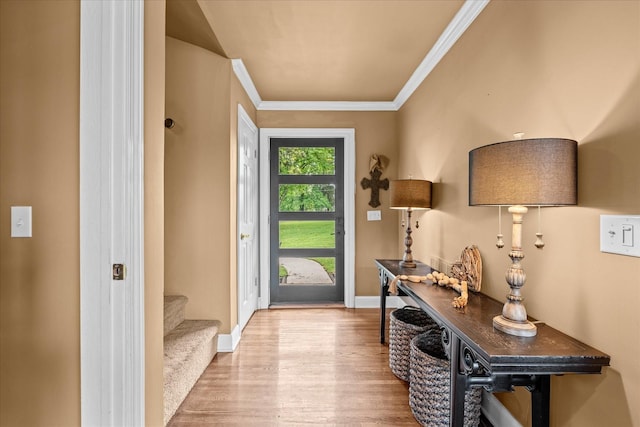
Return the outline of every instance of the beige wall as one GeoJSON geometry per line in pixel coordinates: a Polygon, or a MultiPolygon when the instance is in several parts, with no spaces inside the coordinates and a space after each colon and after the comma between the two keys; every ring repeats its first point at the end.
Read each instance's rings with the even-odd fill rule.
{"type": "MultiPolygon", "coordinates": [[[[395,179],[406,171],[399,172],[396,130],[396,112],[303,112],[281,111],[258,111],[258,127],[263,128],[354,128],[356,149],[356,190],[355,201],[356,235],[355,250],[356,296],[372,296],[379,295],[379,282],[377,270],[374,265],[374,258],[396,258],[400,256],[395,246],[400,227],[398,212],[388,210],[388,195],[386,191],[381,191],[380,198],[382,205],[378,208],[382,214],[382,221],[367,221],[367,210],[374,210],[368,204],[371,194],[369,189],[363,190],[359,183],[363,177],[369,178],[369,159],[372,154],[383,154],[391,160],[388,169],[384,171],[382,178],[395,179]]],[[[415,178],[420,175],[415,173],[415,178]]]]}
{"type": "MultiPolygon", "coordinates": [[[[0,223],[9,225],[11,205],[33,205],[34,236],[30,239],[11,239],[8,227],[1,227],[0,244],[0,426],[80,425],[80,327],[79,262],[79,79],[80,53],[80,3],[76,1],[1,1],[0,8],[0,223]]],[[[145,234],[146,398],[146,418],[149,425],[162,424],[162,281],[163,243],[162,195],[164,69],[164,2],[146,3],[145,14],[145,96],[145,234]]]]}
{"type": "Polygon", "coordinates": [[[0,391],[0,424],[25,426],[38,425],[79,425],[80,414],[79,173],[79,117],[80,5],[78,1],[1,1],[0,6],[0,204],[0,391]],[[28,205],[33,207],[33,238],[10,238],[10,206],[28,205]]]}
{"type": "Polygon", "coordinates": [[[230,174],[229,155],[229,102],[231,65],[228,60],[196,46],[168,37],[166,41],[166,91],[165,114],[176,121],[175,127],[165,132],[165,294],[182,294],[189,298],[186,313],[187,318],[216,319],[223,321],[223,332],[229,330],[229,211],[229,178],[230,174]]]}
{"type": "Polygon", "coordinates": [[[199,47],[168,37],[166,41],[166,116],[176,120],[176,127],[165,132],[165,294],[181,294],[189,297],[185,316],[194,319],[219,319],[222,323],[222,333],[229,333],[231,325],[230,242],[231,228],[230,217],[231,207],[230,180],[231,172],[230,157],[230,110],[231,64],[229,60],[199,47]]]}
{"type": "MultiPolygon", "coordinates": [[[[553,426],[621,426],[640,425],[640,366],[635,357],[640,351],[637,310],[640,299],[640,259],[599,252],[599,214],[640,214],[640,83],[640,3],[636,1],[493,2],[489,5],[399,113],[400,168],[417,171],[435,183],[435,207],[421,223],[421,234],[413,244],[420,257],[436,256],[455,261],[465,244],[477,244],[483,254],[484,268],[483,292],[502,300],[508,289],[503,276],[509,262],[506,248],[499,252],[494,246],[497,223],[497,208],[468,207],[468,150],[490,143],[512,139],[515,132],[525,132],[525,137],[566,137],[579,141],[579,206],[544,209],[542,217],[547,246],[541,251],[534,248],[537,212],[531,210],[524,222],[526,285],[523,290],[529,314],[611,355],[611,366],[601,375],[553,377],[551,415],[553,426]]],[[[502,395],[502,399],[526,426],[531,420],[527,392],[502,395]]],[[[506,237],[512,233],[507,225],[503,230],[506,237]]]]}
{"type": "Polygon", "coordinates": [[[145,186],[145,252],[144,256],[145,268],[145,417],[147,426],[159,426],[163,424],[163,331],[164,235],[164,139],[165,57],[165,1],[145,1],[145,44],[144,48],[145,58],[144,68],[145,72],[144,100],[145,186]]]}
{"type": "Polygon", "coordinates": [[[190,318],[215,319],[222,321],[222,333],[229,333],[237,323],[236,221],[237,153],[237,105],[241,104],[255,123],[256,110],[231,69],[230,60],[191,44],[167,37],[166,78],[166,116],[176,120],[175,128],[165,131],[166,144],[165,183],[165,294],[182,294],[189,298],[186,315],[190,318]]]}

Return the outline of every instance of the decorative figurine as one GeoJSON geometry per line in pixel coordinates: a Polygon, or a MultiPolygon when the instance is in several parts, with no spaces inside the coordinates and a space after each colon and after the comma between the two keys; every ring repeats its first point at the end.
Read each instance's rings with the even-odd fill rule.
{"type": "Polygon", "coordinates": [[[462,251],[460,260],[453,264],[451,277],[441,272],[433,271],[425,276],[409,275],[399,275],[394,278],[389,286],[389,294],[397,294],[397,284],[398,280],[407,280],[414,283],[417,283],[429,281],[440,286],[445,286],[451,288],[460,293],[460,296],[454,298],[451,305],[456,308],[464,308],[468,302],[468,290],[479,292],[481,288],[482,270],[482,262],[479,250],[475,244],[467,247],[462,251]]]}

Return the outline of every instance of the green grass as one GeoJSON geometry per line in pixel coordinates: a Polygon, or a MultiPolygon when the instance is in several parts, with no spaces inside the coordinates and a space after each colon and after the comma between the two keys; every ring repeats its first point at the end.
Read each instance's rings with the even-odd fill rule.
{"type": "MultiPolygon", "coordinates": [[[[288,249],[297,248],[335,248],[335,238],[334,233],[335,229],[335,225],[334,221],[282,221],[280,224],[280,247],[288,249]]],[[[335,274],[335,258],[327,257],[310,258],[322,265],[325,270],[330,274],[335,274]]],[[[287,271],[280,265],[279,272],[279,276],[283,277],[287,275],[287,271]]]]}
{"type": "Polygon", "coordinates": [[[335,274],[335,258],[331,257],[328,257],[324,258],[310,258],[313,260],[317,262],[322,265],[323,268],[330,274],[335,274]]]}
{"type": "Polygon", "coordinates": [[[335,226],[334,221],[280,221],[280,248],[335,248],[335,226]]]}
{"type": "Polygon", "coordinates": [[[283,267],[285,266],[279,265],[279,276],[280,278],[285,277],[288,275],[288,271],[283,267]]]}

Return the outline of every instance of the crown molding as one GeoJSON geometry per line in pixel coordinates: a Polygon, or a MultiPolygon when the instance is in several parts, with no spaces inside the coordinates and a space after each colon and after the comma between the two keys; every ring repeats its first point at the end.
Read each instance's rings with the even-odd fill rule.
{"type": "Polygon", "coordinates": [[[288,111],[294,110],[301,111],[397,111],[395,103],[391,102],[376,102],[328,101],[263,101],[255,107],[259,110],[288,111]]]}
{"type": "Polygon", "coordinates": [[[463,5],[420,64],[416,69],[403,88],[399,92],[394,101],[399,110],[415,91],[471,24],[490,1],[491,0],[466,0],[463,5]]]}
{"type": "Polygon", "coordinates": [[[231,59],[233,71],[239,80],[244,89],[256,108],[262,103],[262,100],[242,60],[243,59],[231,59]]]}
{"type": "Polygon", "coordinates": [[[386,102],[366,101],[361,102],[343,101],[263,101],[260,96],[245,66],[241,59],[232,59],[232,65],[235,73],[257,110],[274,111],[398,111],[432,71],[460,37],[488,4],[491,0],[466,0],[444,31],[393,101],[386,102]]]}

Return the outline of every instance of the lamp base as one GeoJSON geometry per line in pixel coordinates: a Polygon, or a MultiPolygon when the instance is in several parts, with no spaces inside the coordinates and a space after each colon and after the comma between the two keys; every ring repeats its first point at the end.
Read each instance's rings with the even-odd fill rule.
{"type": "Polygon", "coordinates": [[[526,321],[523,322],[510,320],[503,316],[500,315],[493,318],[493,324],[494,328],[511,335],[526,337],[531,337],[537,335],[537,328],[532,322],[526,321]]]}
{"type": "Polygon", "coordinates": [[[412,254],[411,247],[413,240],[411,236],[412,232],[411,225],[411,217],[412,211],[410,207],[407,211],[408,218],[407,223],[406,235],[404,240],[405,246],[405,251],[402,260],[398,265],[403,268],[416,268],[417,265],[413,258],[412,254]]]}
{"type": "Polygon", "coordinates": [[[399,262],[399,266],[402,268],[416,268],[417,266],[416,262],[412,261],[406,261],[404,260],[399,262]]]}

